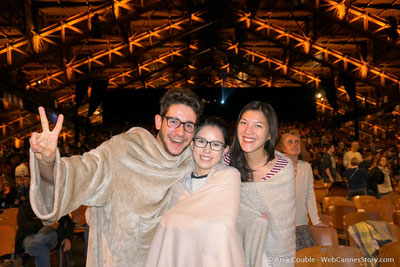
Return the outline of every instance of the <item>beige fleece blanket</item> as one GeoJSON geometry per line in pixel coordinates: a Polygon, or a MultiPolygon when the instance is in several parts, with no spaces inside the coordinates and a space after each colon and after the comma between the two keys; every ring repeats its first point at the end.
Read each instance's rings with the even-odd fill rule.
{"type": "Polygon", "coordinates": [[[213,168],[208,175],[206,184],[192,195],[186,188],[184,183],[179,183],[174,186],[173,195],[171,202],[172,206],[164,215],[160,223],[151,245],[146,263],[146,267],[218,267],[224,266],[235,267],[245,267],[243,250],[236,228],[240,196],[240,173],[234,168],[220,164],[213,168]]]}
{"type": "Polygon", "coordinates": [[[83,205],[91,206],[87,219],[90,226],[87,266],[143,266],[146,258],[148,249],[161,217],[167,209],[171,194],[173,185],[188,175],[193,168],[193,161],[189,148],[181,155],[177,157],[169,155],[155,138],[143,128],[132,128],[128,132],[115,136],[97,148],[81,156],[75,156],[68,158],[63,158],[57,153],[54,171],[55,185],[47,184],[41,179],[38,162],[31,151],[30,163],[32,178],[30,197],[33,210],[38,217],[49,222],[55,222],[62,216],[83,205]]]}

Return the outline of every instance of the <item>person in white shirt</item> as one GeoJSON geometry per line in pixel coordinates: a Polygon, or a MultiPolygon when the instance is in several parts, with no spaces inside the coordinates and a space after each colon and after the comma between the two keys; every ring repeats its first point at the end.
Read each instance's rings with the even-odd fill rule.
{"type": "Polygon", "coordinates": [[[328,227],[328,225],[322,223],[319,217],[316,202],[313,186],[313,175],[311,166],[308,162],[298,159],[301,152],[301,142],[299,133],[295,129],[282,135],[278,144],[278,150],[280,150],[288,157],[292,160],[295,170],[296,198],[296,214],[295,218],[296,230],[296,250],[298,250],[315,245],[310,228],[308,226],[308,220],[307,216],[308,214],[313,225],[321,227],[328,227]]]}
{"type": "Polygon", "coordinates": [[[388,169],[387,158],[384,156],[383,156],[379,159],[377,168],[383,173],[384,177],[384,181],[382,184],[378,184],[378,191],[381,196],[386,195],[393,191],[391,180],[391,172],[389,168],[388,169]]]}
{"type": "Polygon", "coordinates": [[[355,141],[351,144],[351,147],[349,151],[348,151],[344,154],[343,163],[343,164],[346,170],[347,169],[350,167],[350,162],[352,158],[357,158],[358,162],[362,162],[362,156],[360,152],[358,152],[359,147],[359,143],[355,141]]]}

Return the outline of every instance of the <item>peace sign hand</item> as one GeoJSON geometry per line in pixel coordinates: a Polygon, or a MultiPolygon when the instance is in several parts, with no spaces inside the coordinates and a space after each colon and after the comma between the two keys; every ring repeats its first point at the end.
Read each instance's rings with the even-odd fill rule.
{"type": "Polygon", "coordinates": [[[59,134],[62,128],[63,120],[64,118],[62,114],[58,115],[57,123],[52,131],[49,130],[49,124],[46,115],[44,107],[39,107],[39,112],[42,128],[42,133],[33,132],[30,141],[31,148],[34,153],[36,158],[47,163],[53,163],[55,160],[55,156],[57,147],[58,139],[59,134]]]}

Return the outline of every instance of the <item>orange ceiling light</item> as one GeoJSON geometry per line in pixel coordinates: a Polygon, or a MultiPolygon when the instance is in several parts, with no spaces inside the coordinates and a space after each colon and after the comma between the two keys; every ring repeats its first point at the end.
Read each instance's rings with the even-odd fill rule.
{"type": "MultiPolygon", "coordinates": [[[[176,56],[183,57],[183,56],[182,52],[186,50],[188,48],[184,47],[186,48],[175,49],[177,50],[171,49],[170,51],[163,54],[153,59],[150,59],[144,62],[139,63],[137,69],[136,67],[134,68],[126,69],[122,72],[118,74],[111,76],[109,82],[114,85],[117,86],[118,83],[116,81],[119,79],[123,79],[126,77],[132,77],[131,73],[138,71],[139,75],[143,75],[142,74],[143,71],[147,71],[149,72],[152,67],[151,66],[151,65],[160,64],[166,65],[168,59],[174,57],[172,56],[176,56]]],[[[126,83],[126,81],[123,82],[126,83]]]]}
{"type": "Polygon", "coordinates": [[[338,2],[332,1],[325,1],[327,2],[331,5],[330,6],[327,10],[328,11],[334,10],[336,14],[336,15],[339,19],[343,19],[345,17],[346,13],[346,8],[345,1],[338,2]]]}
{"type": "MultiPolygon", "coordinates": [[[[246,55],[251,55],[253,59],[252,61],[255,62],[255,58],[258,58],[260,63],[268,62],[271,68],[274,64],[276,66],[275,70],[285,70],[287,71],[286,75],[299,81],[300,82],[304,82],[318,89],[321,81],[320,78],[312,73],[303,71],[299,69],[289,66],[284,62],[272,57],[270,57],[260,52],[256,51],[256,49],[251,50],[243,48],[236,46],[229,46],[228,50],[238,49],[246,53],[246,55]]],[[[375,106],[377,105],[376,101],[361,94],[356,92],[356,97],[360,100],[364,100],[369,103],[375,106]]],[[[271,87],[272,85],[272,80],[269,81],[260,77],[256,79],[258,79],[262,82],[261,87],[266,87],[264,86],[271,87]]],[[[340,92],[347,95],[347,92],[343,86],[341,86],[336,89],[340,92]]]]}
{"type": "MultiPolygon", "coordinates": [[[[114,0],[113,6],[114,8],[114,14],[117,20],[119,18],[120,12],[120,8],[123,8],[127,10],[133,11],[135,10],[133,6],[129,5],[129,2],[131,2],[131,0],[114,0]]],[[[142,5],[143,7],[143,2],[142,5]]]]}
{"type": "MultiPolygon", "coordinates": [[[[373,99],[366,97],[359,93],[356,93],[356,95],[357,99],[362,100],[364,100],[370,104],[374,105],[375,106],[377,105],[376,101],[373,100],[373,99]]],[[[337,88],[338,91],[342,93],[347,95],[347,91],[345,90],[344,86],[341,86],[337,88]]]]}
{"type": "MultiPolygon", "coordinates": [[[[334,11],[339,19],[346,19],[349,23],[353,23],[361,20],[363,22],[363,26],[364,30],[368,30],[370,24],[376,26],[373,28],[378,28],[373,32],[380,32],[390,27],[389,23],[386,19],[376,15],[368,13],[368,12],[360,8],[350,5],[348,1],[343,1],[339,2],[332,0],[321,0],[324,6],[328,6],[328,9],[325,11],[334,11]]],[[[400,34],[400,28],[398,25],[397,30],[400,34]]]]}
{"type": "MultiPolygon", "coordinates": [[[[392,74],[387,73],[379,68],[372,65],[361,60],[344,54],[336,50],[327,47],[327,46],[317,42],[313,42],[310,46],[310,55],[315,57],[320,54],[324,54],[324,61],[341,69],[348,70],[350,65],[356,69],[362,68],[363,75],[369,78],[366,80],[373,81],[379,79],[380,82],[380,86],[391,86],[387,83],[389,82],[393,83],[396,89],[400,88],[400,78],[392,74]],[[366,71],[368,75],[364,75],[366,71]]],[[[267,19],[263,19],[255,17],[251,20],[255,27],[256,31],[266,30],[265,32],[268,37],[287,45],[288,41],[292,42],[296,46],[303,46],[303,42],[307,42],[307,38],[299,34],[287,31],[287,30],[279,26],[273,24],[267,19]]],[[[248,15],[244,12],[236,10],[236,13],[239,17],[238,21],[247,16],[248,15]]],[[[365,80],[359,73],[354,72],[356,75],[365,80]]]]}
{"type": "MultiPolygon", "coordinates": [[[[90,31],[92,27],[92,19],[95,14],[106,17],[111,12],[116,10],[117,14],[115,18],[119,19],[119,13],[121,8],[134,12],[136,10],[134,6],[137,1],[133,0],[116,0],[111,4],[107,3],[103,4],[84,12],[82,12],[65,20],[42,29],[37,33],[33,31],[31,37],[23,37],[16,40],[11,40],[7,43],[0,46],[0,56],[5,53],[7,56],[7,62],[9,65],[13,64],[12,56],[12,52],[18,52],[28,57],[32,55],[23,51],[30,51],[31,40],[33,44],[32,48],[35,53],[40,52],[44,42],[54,45],[56,45],[60,37],[62,42],[66,42],[66,30],[72,31],[76,34],[84,36],[87,31],[80,30],[82,28],[86,28],[90,31]]],[[[196,15],[193,16],[197,19],[196,15]]],[[[150,3],[154,5],[154,2],[150,3]]]]}
{"type": "MultiPolygon", "coordinates": [[[[126,42],[122,41],[114,45],[109,43],[108,48],[99,51],[91,55],[90,57],[70,62],[68,66],[64,66],[67,67],[72,68],[73,71],[78,71],[77,68],[87,64],[89,70],[91,69],[93,62],[101,66],[105,65],[102,60],[107,57],[109,63],[112,62],[112,56],[115,55],[121,57],[125,56],[123,52],[126,47],[126,42]]],[[[190,17],[194,16],[197,18],[205,12],[198,12],[187,17],[178,20],[173,23],[169,22],[152,30],[147,31],[140,34],[135,34],[129,38],[129,46],[131,50],[131,53],[133,53],[133,46],[144,47],[146,46],[140,43],[143,42],[150,41],[151,38],[156,37],[162,40],[163,38],[161,34],[163,32],[169,31],[172,28],[178,28],[185,23],[190,23],[190,17]]],[[[38,81],[49,81],[53,80],[57,82],[61,80],[56,78],[57,77],[65,74],[65,71],[61,69],[52,72],[45,77],[41,76],[36,78],[28,83],[27,89],[33,88],[38,85],[38,81]]],[[[182,56],[176,50],[171,56],[182,56]]],[[[162,58],[160,56],[157,62],[161,63],[162,58]]],[[[142,66],[139,71],[141,71],[147,66],[142,66]]]]}
{"type": "Polygon", "coordinates": [[[252,50],[240,47],[239,50],[245,52],[247,56],[251,56],[253,62],[255,62],[255,58],[259,59],[259,63],[267,62],[269,65],[273,66],[276,71],[281,71],[285,75],[287,75],[301,82],[308,84],[317,88],[319,87],[320,81],[319,77],[311,73],[303,71],[297,68],[289,66],[288,64],[275,58],[266,55],[262,53],[255,50],[255,48],[252,50]]]}

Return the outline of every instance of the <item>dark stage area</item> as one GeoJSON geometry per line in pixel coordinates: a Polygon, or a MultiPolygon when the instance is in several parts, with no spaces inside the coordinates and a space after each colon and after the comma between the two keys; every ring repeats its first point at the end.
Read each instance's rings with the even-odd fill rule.
{"type": "MultiPolygon", "coordinates": [[[[316,109],[315,96],[313,92],[307,88],[295,87],[289,87],[286,88],[205,88],[194,90],[204,102],[205,106],[205,115],[214,115],[222,117],[227,120],[236,120],[239,113],[243,106],[252,101],[256,100],[268,102],[274,107],[280,121],[297,121],[306,122],[316,119],[316,109]],[[224,99],[224,103],[220,102],[224,99]]],[[[159,100],[165,91],[163,88],[156,90],[136,90],[132,91],[122,90],[118,90],[107,92],[103,102],[103,122],[106,124],[116,124],[124,122],[139,123],[153,123],[154,115],[159,113],[159,100]]]]}

